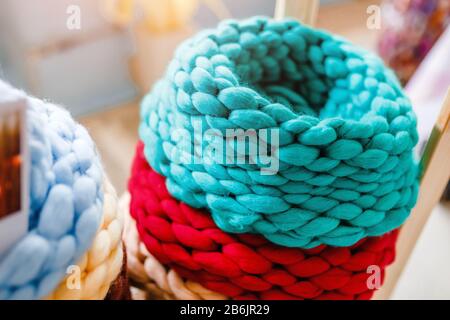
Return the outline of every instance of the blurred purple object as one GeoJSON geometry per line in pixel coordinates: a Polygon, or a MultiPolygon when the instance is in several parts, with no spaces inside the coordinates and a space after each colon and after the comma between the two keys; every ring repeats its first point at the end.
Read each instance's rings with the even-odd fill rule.
{"type": "Polygon", "coordinates": [[[382,4],[382,25],[383,29],[378,45],[378,49],[379,53],[385,61],[397,74],[403,84],[407,83],[421,62],[450,22],[450,0],[385,0],[382,4]]]}

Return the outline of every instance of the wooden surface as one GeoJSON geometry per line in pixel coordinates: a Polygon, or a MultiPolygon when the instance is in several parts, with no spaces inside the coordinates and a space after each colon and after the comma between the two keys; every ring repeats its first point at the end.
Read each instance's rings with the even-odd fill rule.
{"type": "Polygon", "coordinates": [[[371,50],[375,50],[377,38],[379,34],[380,30],[367,28],[367,20],[369,16],[367,13],[367,8],[372,5],[380,5],[381,1],[379,0],[356,0],[354,1],[346,1],[342,3],[331,4],[323,6],[320,6],[319,11],[318,18],[316,23],[317,27],[325,29],[345,37],[354,43],[371,50]]]}
{"type": "Polygon", "coordinates": [[[125,190],[130,171],[132,158],[134,154],[134,148],[138,138],[139,109],[138,102],[134,102],[121,106],[86,117],[80,118],[80,122],[87,128],[94,140],[98,148],[103,161],[104,166],[108,175],[118,194],[122,194],[125,190]]]}

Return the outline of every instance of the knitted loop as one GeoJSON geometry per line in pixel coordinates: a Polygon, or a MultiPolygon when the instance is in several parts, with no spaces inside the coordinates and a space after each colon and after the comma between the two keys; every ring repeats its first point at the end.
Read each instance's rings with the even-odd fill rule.
{"type": "Polygon", "coordinates": [[[54,105],[29,97],[0,81],[0,100],[5,101],[21,98],[26,99],[28,108],[29,145],[31,161],[30,170],[30,195],[29,232],[0,259],[0,299],[35,299],[48,296],[64,277],[68,266],[74,264],[88,249],[101,223],[103,196],[102,190],[103,178],[102,170],[93,142],[84,128],[73,120],[68,112],[54,105]]]}
{"type": "Polygon", "coordinates": [[[364,237],[381,235],[401,225],[415,204],[418,186],[416,179],[418,170],[411,151],[418,140],[415,115],[396,78],[376,56],[352,45],[345,40],[322,31],[309,28],[291,20],[275,21],[264,18],[254,18],[243,22],[228,21],[185,42],[177,51],[164,79],[160,81],[142,103],[140,135],[146,146],[146,157],[152,167],[167,178],[166,182],[169,192],[176,198],[196,208],[207,208],[222,231],[237,233],[260,233],[273,242],[284,246],[310,248],[323,244],[335,246],[350,246],[364,237]],[[222,160],[256,159],[255,149],[248,145],[241,149],[227,140],[226,131],[232,129],[236,137],[245,139],[249,129],[265,129],[278,132],[279,141],[269,139],[259,131],[253,133],[270,148],[274,147],[273,160],[279,163],[278,171],[266,176],[261,171],[267,167],[264,157],[252,163],[222,160]],[[230,146],[237,154],[225,154],[219,145],[230,146]],[[202,132],[209,132],[203,141],[202,132]]]}
{"type": "Polygon", "coordinates": [[[235,299],[363,299],[370,298],[374,289],[368,286],[367,281],[371,275],[368,271],[368,266],[378,266],[382,282],[385,267],[394,260],[397,231],[390,232],[380,237],[367,238],[350,247],[328,247],[324,245],[311,249],[288,248],[275,245],[257,235],[234,235],[223,232],[215,224],[208,213],[197,210],[173,198],[168,192],[165,185],[165,179],[150,168],[143,155],[143,146],[139,144],[129,185],[131,197],[130,210],[131,215],[136,221],[140,238],[152,255],[168,268],[174,269],[181,277],[197,282],[206,288],[235,299]]]}
{"type": "Polygon", "coordinates": [[[89,250],[82,257],[76,265],[79,269],[75,273],[70,275],[63,280],[55,291],[50,295],[47,299],[70,300],[104,299],[109,289],[111,284],[118,276],[121,271],[123,260],[123,250],[122,246],[123,214],[117,207],[117,198],[116,193],[110,182],[106,180],[104,184],[104,193],[103,214],[100,228],[97,232],[93,242],[89,250]],[[75,281],[79,281],[79,287],[74,287],[68,286],[75,284],[75,281]],[[74,276],[80,276],[79,280],[71,281],[74,276]]]}
{"type": "Polygon", "coordinates": [[[170,300],[174,299],[181,300],[222,300],[227,298],[226,296],[216,293],[205,288],[199,284],[191,281],[182,279],[174,270],[168,269],[164,266],[147,251],[144,244],[140,241],[135,222],[129,215],[129,208],[130,196],[126,192],[119,201],[119,210],[125,215],[125,223],[124,240],[127,244],[128,267],[129,275],[134,285],[143,290],[145,299],[161,299],[170,300]]]}

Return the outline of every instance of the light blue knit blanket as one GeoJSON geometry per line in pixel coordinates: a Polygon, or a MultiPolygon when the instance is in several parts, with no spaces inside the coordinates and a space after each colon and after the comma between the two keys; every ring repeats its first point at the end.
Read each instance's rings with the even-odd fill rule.
{"type": "MultiPolygon", "coordinates": [[[[350,246],[364,237],[381,235],[400,226],[408,216],[415,203],[418,189],[417,168],[412,151],[418,139],[415,115],[394,74],[374,55],[334,35],[304,26],[293,20],[274,21],[261,16],[242,21],[227,21],[184,42],[178,49],[164,77],[143,100],[141,108],[140,138],[144,141],[146,158],[155,170],[166,177],[169,193],[193,207],[209,209],[218,227],[225,231],[236,233],[260,233],[273,242],[284,246],[310,248],[323,244],[335,246],[350,246]],[[223,161],[224,157],[216,147],[227,138],[227,130],[253,130],[271,149],[273,140],[259,136],[262,128],[278,133],[276,153],[279,167],[275,174],[263,174],[264,159],[250,163],[223,161]],[[201,132],[209,131],[208,139],[202,139],[201,132]]],[[[240,152],[247,159],[252,157],[250,145],[246,145],[240,152]]],[[[236,150],[236,144],[231,142],[232,150],[236,150]]]]}
{"type": "Polygon", "coordinates": [[[73,120],[68,112],[58,107],[34,98],[26,97],[24,93],[18,91],[0,81],[0,101],[7,101],[25,97],[27,102],[29,143],[31,161],[30,170],[30,214],[28,234],[12,247],[0,261],[0,299],[35,299],[44,297],[51,293],[65,277],[68,266],[76,263],[89,247],[101,223],[103,200],[103,177],[102,168],[93,142],[84,128],[73,120]]]}

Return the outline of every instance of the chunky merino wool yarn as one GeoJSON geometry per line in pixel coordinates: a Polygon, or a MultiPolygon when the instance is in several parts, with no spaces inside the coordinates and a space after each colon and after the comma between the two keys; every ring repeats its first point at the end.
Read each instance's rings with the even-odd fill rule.
{"type": "Polygon", "coordinates": [[[198,283],[206,288],[234,299],[369,299],[375,289],[367,284],[367,280],[373,274],[367,271],[370,266],[376,266],[379,271],[381,285],[385,267],[394,260],[397,231],[389,232],[380,237],[367,238],[350,247],[329,247],[322,245],[312,249],[289,248],[276,245],[257,235],[234,235],[225,233],[217,227],[207,212],[194,209],[170,196],[165,184],[165,178],[151,169],[145,159],[140,144],[133,166],[129,189],[131,195],[130,212],[136,223],[140,238],[152,255],[162,264],[176,271],[181,277],[198,283]]]}
{"type": "Polygon", "coordinates": [[[29,97],[0,81],[0,98],[3,102],[20,98],[26,99],[28,110],[29,145],[31,162],[30,169],[30,187],[29,232],[0,259],[0,299],[32,299],[43,298],[50,294],[65,276],[67,267],[76,263],[89,248],[102,221],[103,185],[103,173],[93,142],[84,128],[73,120],[67,111],[48,103],[29,97]]]}
{"type": "Polygon", "coordinates": [[[104,193],[103,212],[101,219],[100,227],[89,249],[70,270],[69,274],[46,299],[71,300],[100,300],[106,297],[111,285],[118,277],[122,270],[124,255],[122,239],[123,222],[123,213],[117,209],[117,197],[115,191],[107,179],[103,186],[104,193]],[[79,288],[75,287],[79,280],[79,288]],[[81,278],[75,280],[76,275],[81,278]],[[77,271],[74,267],[78,267],[77,271]]]}
{"type": "MultiPolygon", "coordinates": [[[[351,44],[342,38],[305,26],[294,20],[275,21],[258,17],[239,22],[227,20],[216,29],[205,31],[181,44],[165,75],[142,102],[140,136],[145,144],[145,155],[152,168],[165,177],[168,190],[176,198],[195,208],[207,208],[220,229],[234,233],[260,233],[272,242],[289,247],[313,248],[322,244],[334,246],[350,246],[366,236],[378,236],[401,226],[415,204],[418,186],[417,167],[411,151],[417,142],[416,119],[411,107],[392,71],[386,68],[378,57],[351,44]],[[236,161],[224,161],[223,154],[213,151],[226,139],[229,129],[243,137],[242,131],[251,130],[275,152],[279,168],[274,174],[263,174],[264,159],[243,164],[236,161]],[[279,137],[277,143],[259,133],[261,129],[276,131],[279,137]],[[212,130],[213,134],[203,140],[201,132],[212,130]]],[[[241,159],[256,157],[249,147],[240,152],[241,159]]]]}

